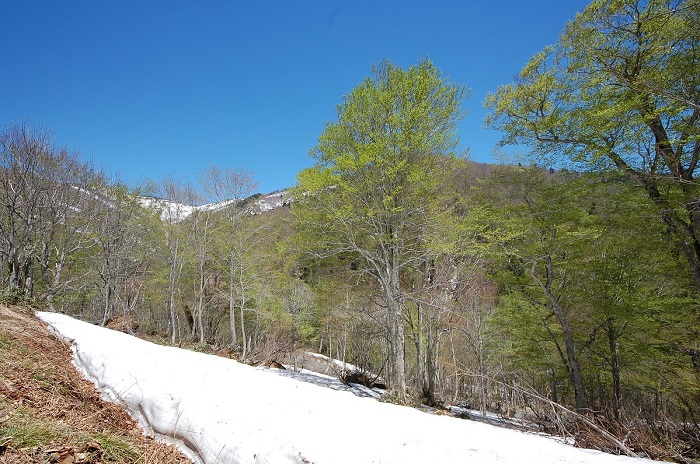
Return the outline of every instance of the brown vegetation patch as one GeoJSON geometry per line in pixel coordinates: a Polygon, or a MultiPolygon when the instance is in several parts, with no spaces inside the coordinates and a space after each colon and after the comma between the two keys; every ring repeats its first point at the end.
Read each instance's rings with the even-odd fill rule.
{"type": "Polygon", "coordinates": [[[32,311],[17,307],[0,306],[0,463],[59,463],[63,464],[111,462],[138,463],[185,463],[192,462],[174,448],[147,437],[121,406],[103,401],[93,384],[83,379],[72,363],[72,357],[69,344],[50,333],[45,324],[34,316],[32,311]]]}
{"type": "Polygon", "coordinates": [[[267,360],[262,363],[263,367],[278,369],[282,370],[286,370],[286,369],[282,364],[275,360],[267,360]]]}
{"type": "Polygon", "coordinates": [[[386,386],[382,383],[377,383],[377,377],[369,374],[363,371],[353,370],[349,370],[341,373],[340,378],[341,381],[347,384],[351,383],[356,384],[362,385],[369,388],[378,388],[386,390],[386,386]]]}
{"type": "Polygon", "coordinates": [[[139,326],[138,320],[134,317],[130,315],[121,315],[111,319],[107,322],[106,327],[115,330],[130,334],[134,334],[138,330],[139,326]]]}

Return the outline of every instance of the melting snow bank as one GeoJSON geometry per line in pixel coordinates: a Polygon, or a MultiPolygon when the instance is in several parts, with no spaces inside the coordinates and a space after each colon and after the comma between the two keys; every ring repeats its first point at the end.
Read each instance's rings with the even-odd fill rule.
{"type": "Polygon", "coordinates": [[[350,384],[344,383],[337,378],[328,375],[315,372],[311,370],[301,369],[295,370],[291,367],[286,370],[271,370],[277,375],[291,378],[299,381],[304,382],[338,391],[342,391],[351,393],[359,397],[379,399],[384,391],[374,388],[369,388],[363,385],[350,383],[350,384]]]}
{"type": "Polygon", "coordinates": [[[613,464],[652,462],[573,448],[549,439],[476,422],[426,414],[410,408],[392,405],[284,377],[223,358],[149,343],[126,334],[99,327],[59,314],[42,312],[37,315],[52,326],[57,333],[72,341],[75,364],[109,398],[124,404],[145,429],[176,442],[199,463],[418,463],[433,462],[526,463],[613,464]]]}

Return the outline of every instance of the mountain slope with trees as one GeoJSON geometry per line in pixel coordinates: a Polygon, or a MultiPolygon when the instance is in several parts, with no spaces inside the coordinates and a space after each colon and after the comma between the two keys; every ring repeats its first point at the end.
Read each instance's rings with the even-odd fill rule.
{"type": "Polygon", "coordinates": [[[250,206],[263,199],[250,172],[214,167],[198,176],[196,185],[169,179],[132,190],[80,160],[79,155],[54,145],[47,131],[23,125],[9,125],[0,136],[0,278],[3,301],[30,303],[168,343],[226,355],[251,364],[293,356],[296,350],[314,350],[387,378],[393,402],[459,405],[530,421],[543,430],[573,437],[580,444],[610,451],[691,463],[700,461],[700,289],[698,285],[698,159],[700,152],[698,1],[595,1],[567,25],[559,43],[534,57],[512,84],[502,86],[485,102],[492,112],[486,123],[504,132],[503,144],[517,144],[528,150],[520,165],[489,166],[468,162],[455,151],[466,88],[445,78],[428,59],[404,70],[385,61],[342,101],[336,121],[329,122],[311,154],[317,164],[299,174],[299,183],[279,207],[251,214],[250,206]],[[145,194],[170,202],[168,215],[143,204],[145,194]],[[223,208],[195,207],[219,203],[223,208]]]}

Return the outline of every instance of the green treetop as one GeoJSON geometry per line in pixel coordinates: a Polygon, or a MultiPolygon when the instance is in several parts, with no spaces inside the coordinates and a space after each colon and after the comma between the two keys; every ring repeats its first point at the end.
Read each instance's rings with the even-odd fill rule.
{"type": "Polygon", "coordinates": [[[687,259],[697,287],[700,288],[700,194],[696,177],[700,152],[700,28],[700,1],[696,0],[596,0],[568,24],[556,46],[547,48],[532,58],[514,83],[502,87],[487,97],[486,104],[492,111],[486,120],[489,125],[506,133],[501,144],[527,144],[540,161],[561,166],[565,161],[582,164],[590,168],[619,170],[644,188],[687,259]]]}
{"type": "Polygon", "coordinates": [[[327,124],[311,154],[316,161],[314,166],[301,172],[298,177],[296,213],[297,227],[307,241],[307,247],[319,256],[350,253],[358,257],[363,271],[372,275],[378,283],[386,305],[390,346],[391,384],[402,396],[405,390],[404,343],[400,273],[412,265],[417,265],[425,251],[424,243],[431,227],[439,220],[439,212],[444,209],[439,193],[445,182],[444,170],[452,161],[457,144],[457,124],[462,115],[461,104],[466,92],[462,86],[448,82],[430,61],[426,60],[405,70],[385,61],[375,67],[373,76],[367,78],[347,96],[339,107],[337,121],[327,124]]]}

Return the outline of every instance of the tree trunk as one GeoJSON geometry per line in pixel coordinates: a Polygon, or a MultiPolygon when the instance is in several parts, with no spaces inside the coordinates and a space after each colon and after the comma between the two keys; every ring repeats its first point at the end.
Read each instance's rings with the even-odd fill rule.
{"type": "Polygon", "coordinates": [[[199,333],[199,340],[200,344],[204,344],[205,337],[203,320],[204,298],[205,281],[204,274],[204,263],[200,261],[200,273],[199,292],[197,306],[197,329],[199,333]]]}
{"type": "Polygon", "coordinates": [[[392,365],[392,373],[391,388],[397,392],[399,401],[405,401],[406,395],[405,354],[405,334],[400,289],[399,272],[397,266],[391,266],[388,270],[388,279],[385,292],[389,323],[389,331],[390,357],[392,365]]]}
{"type": "Polygon", "coordinates": [[[235,315],[235,303],[234,299],[235,295],[235,266],[233,253],[231,253],[230,260],[229,289],[229,312],[231,339],[231,346],[232,350],[236,350],[238,348],[237,329],[235,315]]]}
{"type": "Polygon", "coordinates": [[[169,327],[171,338],[171,343],[175,344],[177,332],[175,309],[175,289],[177,269],[176,270],[178,254],[178,244],[176,240],[175,247],[172,251],[169,278],[169,300],[168,305],[169,327]]]}
{"type": "Polygon", "coordinates": [[[476,346],[478,363],[479,381],[480,411],[484,416],[486,412],[487,393],[485,365],[484,358],[484,344],[481,329],[481,320],[479,320],[477,331],[476,346]]]}
{"type": "Polygon", "coordinates": [[[104,305],[103,318],[101,324],[104,328],[109,320],[110,311],[111,287],[107,279],[104,286],[104,305]]]}
{"type": "Polygon", "coordinates": [[[610,360],[611,372],[613,380],[613,410],[614,416],[619,422],[622,408],[622,399],[618,345],[617,340],[618,334],[611,320],[607,320],[607,331],[610,354],[610,360]]]}
{"type": "Polygon", "coordinates": [[[454,389],[451,403],[456,403],[458,397],[460,392],[460,379],[457,361],[457,356],[456,351],[453,334],[452,330],[449,330],[448,333],[450,341],[450,347],[454,372],[454,389]]]}
{"type": "Polygon", "coordinates": [[[29,298],[33,298],[34,282],[33,275],[33,271],[30,260],[26,260],[24,263],[23,276],[24,287],[23,291],[23,295],[29,298]]]}
{"type": "Polygon", "coordinates": [[[239,275],[238,274],[239,282],[239,296],[240,322],[242,346],[242,359],[245,359],[251,343],[251,339],[248,339],[246,334],[245,317],[245,307],[247,303],[245,283],[243,274],[244,270],[242,266],[238,269],[239,275]]]}
{"type": "Polygon", "coordinates": [[[239,310],[240,308],[240,326],[241,330],[242,350],[242,359],[246,358],[247,353],[250,340],[246,339],[246,331],[244,317],[244,313],[245,309],[243,304],[241,304],[239,310]]]}
{"type": "Polygon", "coordinates": [[[546,283],[539,278],[536,273],[536,261],[532,266],[530,271],[531,275],[538,284],[546,296],[550,309],[555,316],[562,330],[569,371],[570,380],[574,389],[576,406],[577,411],[585,410],[588,406],[585,391],[583,378],[576,354],[573,336],[565,312],[554,295],[551,290],[551,284],[554,278],[553,263],[550,255],[546,255],[544,258],[546,273],[546,283]]]}
{"type": "Polygon", "coordinates": [[[432,320],[429,315],[426,331],[427,333],[427,359],[426,363],[427,373],[427,388],[424,388],[424,395],[429,405],[433,405],[436,404],[435,396],[436,378],[437,373],[436,364],[436,344],[437,346],[436,336],[432,322],[432,320]]]}
{"type": "Polygon", "coordinates": [[[419,301],[417,304],[417,316],[416,339],[416,347],[417,373],[419,385],[425,396],[427,392],[428,388],[426,376],[426,362],[424,348],[424,318],[424,314],[423,303],[419,301]]]}
{"type": "Polygon", "coordinates": [[[11,242],[9,247],[8,256],[9,277],[8,288],[9,293],[12,294],[15,290],[20,288],[20,265],[17,251],[14,245],[14,239],[12,233],[10,239],[11,242]]]}

